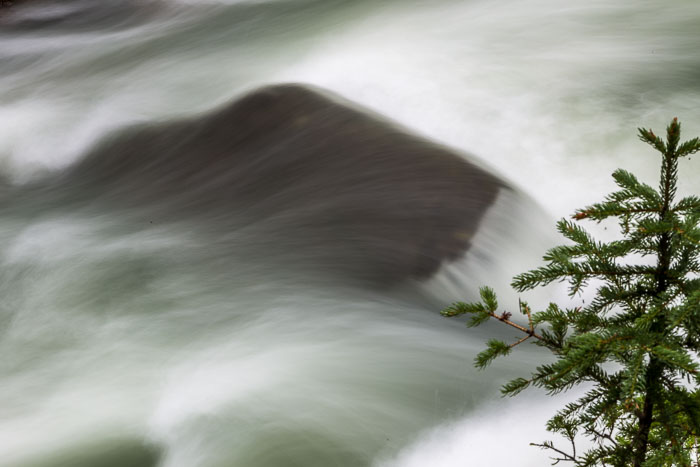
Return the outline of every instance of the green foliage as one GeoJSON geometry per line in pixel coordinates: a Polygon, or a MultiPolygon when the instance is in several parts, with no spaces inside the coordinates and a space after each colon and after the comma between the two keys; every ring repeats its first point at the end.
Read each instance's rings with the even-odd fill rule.
{"type": "Polygon", "coordinates": [[[564,308],[552,303],[546,309],[533,313],[526,303],[520,302],[519,311],[527,317],[527,326],[511,320],[511,313],[497,311],[498,305],[493,289],[481,288],[481,303],[455,303],[443,311],[444,316],[471,315],[468,326],[477,326],[493,318],[518,329],[524,336],[512,344],[490,339],[485,350],[476,356],[475,365],[481,370],[499,356],[508,355],[514,346],[530,340],[554,354],[554,362],[540,365],[528,378],[518,378],[502,386],[503,395],[515,395],[529,386],[543,388],[550,394],[559,393],[585,383],[586,393],[554,414],[547,424],[548,431],[564,437],[571,446],[559,449],[550,440],[534,445],[552,452],[554,463],[565,461],[578,466],[612,465],[617,466],[698,466],[700,452],[700,198],[692,195],[675,202],[679,159],[700,151],[699,137],[680,144],[680,124],[675,118],[667,128],[665,141],[648,129],[639,129],[639,138],[662,154],[659,187],[655,189],[624,170],[615,170],[613,177],[619,189],[597,203],[576,212],[572,219],[559,221],[556,228],[570,242],[550,249],[543,257],[545,265],[514,277],[511,286],[519,293],[555,282],[568,282],[570,296],[574,297],[595,280],[596,294],[587,306],[564,308]],[[597,241],[578,222],[586,219],[599,222],[610,218],[618,219],[622,239],[605,243],[597,241]],[[581,438],[592,441],[587,452],[577,452],[576,447],[581,438]]]}

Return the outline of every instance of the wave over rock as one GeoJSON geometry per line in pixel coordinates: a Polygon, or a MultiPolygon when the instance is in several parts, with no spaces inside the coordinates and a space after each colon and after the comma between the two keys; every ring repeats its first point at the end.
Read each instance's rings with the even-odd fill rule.
{"type": "Polygon", "coordinates": [[[49,180],[21,189],[23,199],[35,199],[37,209],[50,205],[73,209],[96,209],[122,215],[138,223],[165,223],[194,221],[196,228],[209,232],[219,248],[231,248],[252,257],[274,258],[325,272],[339,273],[378,285],[390,285],[409,278],[428,278],[444,263],[466,253],[483,217],[501,190],[509,189],[501,179],[469,161],[468,156],[430,141],[326,91],[298,84],[283,84],[259,88],[213,112],[189,118],[124,128],[104,139],[78,163],[49,180]]]}

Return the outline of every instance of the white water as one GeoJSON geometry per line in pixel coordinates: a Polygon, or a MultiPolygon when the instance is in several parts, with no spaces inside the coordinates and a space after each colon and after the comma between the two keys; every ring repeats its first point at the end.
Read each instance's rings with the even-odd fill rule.
{"type": "MultiPolygon", "coordinates": [[[[486,331],[467,329],[434,313],[442,304],[458,297],[472,297],[477,286],[489,282],[504,291],[510,275],[527,267],[549,241],[548,228],[523,224],[517,231],[503,232],[503,222],[492,218],[478,244],[492,257],[486,262],[476,252],[415,294],[372,292],[283,274],[265,262],[243,265],[217,255],[191,226],[126,229],[109,212],[36,217],[34,212],[6,212],[0,224],[0,372],[0,466],[54,465],[55,459],[101,443],[129,448],[131,440],[147,440],[163,451],[161,465],[168,467],[314,465],[436,466],[543,465],[547,457],[527,443],[546,439],[542,423],[556,406],[534,393],[503,403],[497,397],[497,386],[537,359],[534,351],[480,373],[470,368],[472,356],[482,347],[486,331]]],[[[129,123],[198,113],[265,82],[296,81],[321,85],[389,116],[420,133],[472,153],[529,194],[555,218],[598,199],[612,187],[608,173],[622,165],[654,183],[656,156],[634,138],[637,125],[660,129],[674,116],[680,117],[688,137],[700,134],[700,7],[696,2],[624,1],[559,2],[555,0],[442,2],[322,2],[287,0],[276,3],[225,1],[155,2],[120,21],[102,20],[93,27],[0,31],[0,169],[20,182],[69,165],[109,130],[129,123]]],[[[683,191],[697,187],[698,159],[686,163],[683,191]]]]}

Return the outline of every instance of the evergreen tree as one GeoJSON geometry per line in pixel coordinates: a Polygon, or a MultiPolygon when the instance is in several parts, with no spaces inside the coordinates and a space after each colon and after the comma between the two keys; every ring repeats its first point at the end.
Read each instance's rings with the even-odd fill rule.
{"type": "Polygon", "coordinates": [[[699,137],[680,144],[680,124],[675,118],[667,129],[666,142],[647,129],[639,129],[639,137],[662,154],[659,189],[641,182],[630,172],[618,170],[612,175],[620,189],[608,195],[604,201],[577,211],[572,219],[558,222],[558,230],[570,243],[552,248],[543,256],[546,265],[514,277],[511,285],[518,293],[555,282],[568,282],[571,298],[590,285],[596,287],[594,299],[585,306],[566,308],[551,302],[544,311],[533,312],[527,303],[521,302],[518,310],[528,319],[525,326],[513,321],[509,312],[499,312],[496,297],[491,288],[480,288],[482,303],[456,303],[443,310],[444,316],[471,315],[468,326],[476,326],[494,318],[523,332],[522,338],[510,344],[499,340],[489,340],[486,350],[476,355],[475,366],[481,369],[490,364],[495,357],[509,354],[513,347],[529,340],[553,353],[553,363],[542,364],[527,378],[518,378],[502,386],[503,395],[516,395],[530,385],[543,388],[550,394],[560,393],[580,384],[587,388],[585,394],[562,408],[547,422],[547,430],[564,437],[569,447],[559,448],[550,441],[530,444],[552,451],[554,464],[566,460],[577,466],[611,465],[616,466],[697,466],[700,459],[700,244],[700,198],[692,195],[675,202],[679,159],[700,151],[699,137]],[[622,239],[606,243],[595,240],[578,222],[586,219],[598,222],[615,217],[620,225],[622,239]],[[582,438],[592,442],[584,453],[575,449],[582,438]]]}

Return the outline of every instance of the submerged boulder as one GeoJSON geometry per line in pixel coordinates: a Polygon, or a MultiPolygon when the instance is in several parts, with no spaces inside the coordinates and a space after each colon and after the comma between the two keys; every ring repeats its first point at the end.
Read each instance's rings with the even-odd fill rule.
{"type": "Polygon", "coordinates": [[[430,141],[324,90],[293,83],[260,88],[213,112],[186,119],[126,128],[105,139],[79,162],[53,180],[34,187],[36,197],[61,199],[60,205],[97,207],[126,213],[141,222],[179,222],[192,219],[201,230],[212,233],[222,247],[233,231],[236,235],[235,248],[271,258],[285,258],[295,263],[351,275],[380,284],[391,284],[407,278],[428,278],[444,261],[456,259],[466,251],[484,215],[505,185],[499,178],[469,161],[467,156],[430,141]]]}
{"type": "Polygon", "coordinates": [[[0,0],[0,27],[17,32],[51,29],[58,29],[71,31],[92,30],[126,26],[140,24],[153,16],[159,8],[159,2],[147,2],[136,0],[0,0]]]}

